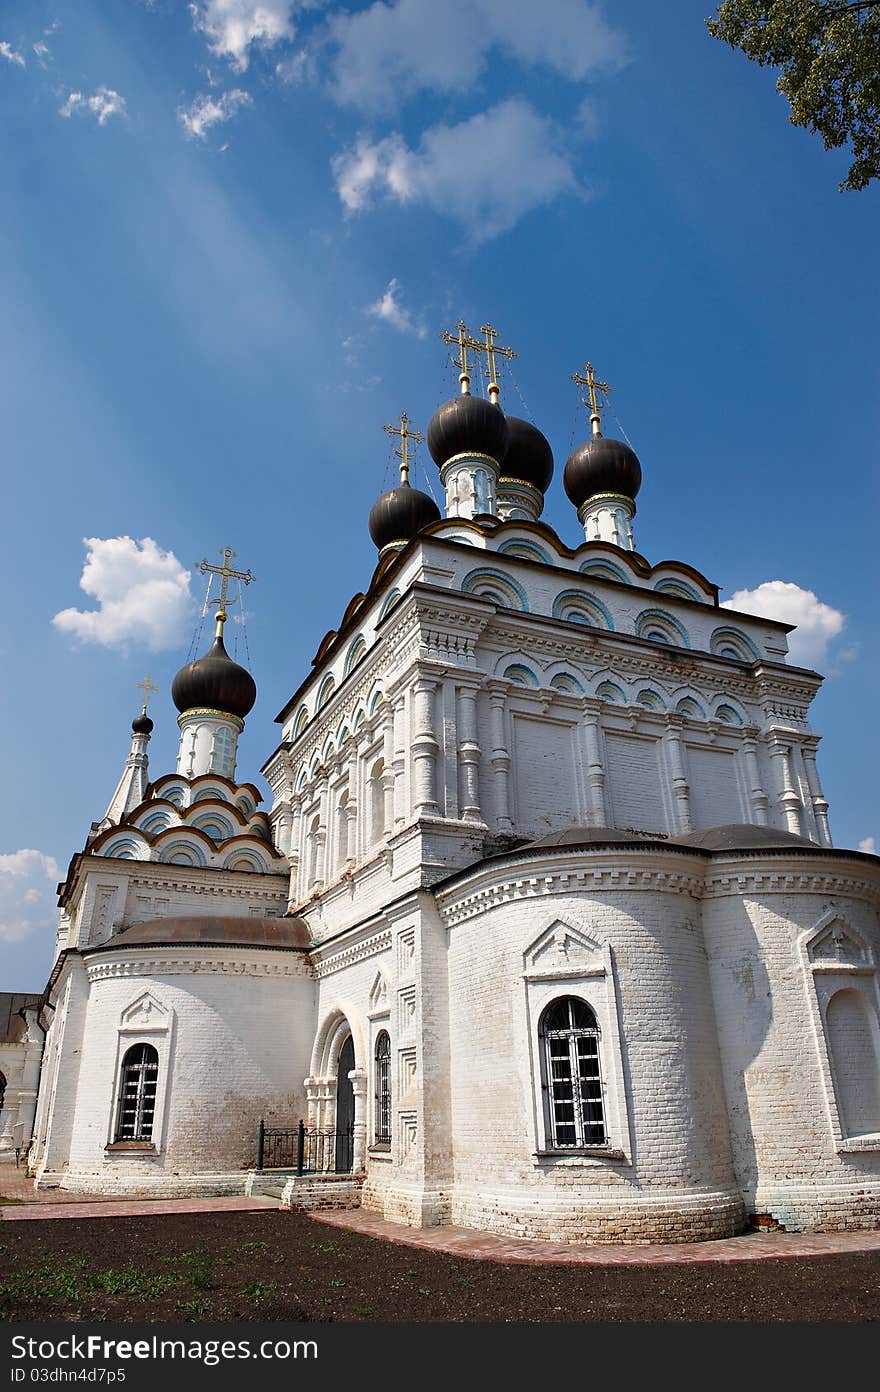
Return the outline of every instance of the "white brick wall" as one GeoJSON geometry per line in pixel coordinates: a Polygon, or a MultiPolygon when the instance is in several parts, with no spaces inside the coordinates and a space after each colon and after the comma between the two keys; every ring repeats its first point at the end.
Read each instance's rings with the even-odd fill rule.
{"type": "Polygon", "coordinates": [[[68,1165],[63,1187],[78,1189],[123,1185],[128,1192],[178,1192],[177,1178],[242,1172],[255,1163],[259,1118],[284,1123],[303,1112],[303,1060],[307,1058],[315,1028],[313,983],[295,953],[227,949],[200,949],[196,955],[184,949],[126,951],[90,959],[92,981],[82,1037],[82,1058],[76,1087],[68,1098],[56,1096],[55,1122],[68,1107],[72,1118],[68,1157],[53,1150],[46,1167],[54,1171],[68,1165]],[[104,1149],[113,1140],[119,1063],[127,1046],[150,1041],[160,1053],[160,1073],[155,1126],[156,1151],[141,1155],[104,1149]],[[125,1021],[126,1012],[148,994],[153,1005],[149,1019],[125,1021]]]}

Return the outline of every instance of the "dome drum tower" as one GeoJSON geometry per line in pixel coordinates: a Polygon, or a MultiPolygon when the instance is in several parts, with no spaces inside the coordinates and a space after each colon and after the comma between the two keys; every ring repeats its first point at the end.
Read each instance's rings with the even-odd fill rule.
{"type": "Polygon", "coordinates": [[[222,567],[211,566],[205,559],[200,566],[202,572],[221,576],[220,599],[211,602],[218,605],[215,641],[209,652],[180,669],[172,683],[172,699],[179,712],[178,723],[181,732],[176,773],[190,779],[213,772],[234,781],[238,738],[244,727],[244,721],[256,701],[256,685],[250,673],[231,659],[225,649],[222,631],[227,620],[228,582],[232,577],[248,585],[254,578],[253,573],[236,571],[229,564],[234,553],[226,548],[222,567]]]}
{"type": "Polygon", "coordinates": [[[640,463],[634,451],[624,442],[602,435],[599,396],[607,397],[610,387],[595,377],[592,364],[587,362],[584,375],[574,372],[572,379],[578,386],[586,388],[588,395],[581,400],[590,411],[591,438],[572,452],[566,464],[563,479],[565,491],[577,510],[587,541],[605,541],[627,550],[635,550],[632,524],[636,511],[635,499],[640,488],[642,475],[640,463]]]}

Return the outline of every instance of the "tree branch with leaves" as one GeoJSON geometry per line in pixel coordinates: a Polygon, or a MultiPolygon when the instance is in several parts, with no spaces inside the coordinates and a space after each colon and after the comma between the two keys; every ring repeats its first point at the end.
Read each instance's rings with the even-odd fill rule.
{"type": "Polygon", "coordinates": [[[711,35],[743,51],[750,60],[781,69],[776,88],[790,101],[792,122],[822,136],[826,150],[850,144],[853,157],[846,179],[839,186],[841,190],[861,190],[880,175],[880,0],[830,0],[829,4],[806,0],[726,0],[706,23],[711,35]]]}

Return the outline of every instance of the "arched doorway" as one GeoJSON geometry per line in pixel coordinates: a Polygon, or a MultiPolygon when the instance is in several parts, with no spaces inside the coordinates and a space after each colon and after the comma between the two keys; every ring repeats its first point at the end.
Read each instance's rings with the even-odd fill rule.
{"type": "Polygon", "coordinates": [[[352,1168],[352,1144],[355,1106],[353,1085],[349,1075],[355,1068],[355,1055],[352,1035],[348,1033],[339,1052],[336,1086],[336,1114],[335,1169],[337,1173],[349,1173],[352,1168]]]}

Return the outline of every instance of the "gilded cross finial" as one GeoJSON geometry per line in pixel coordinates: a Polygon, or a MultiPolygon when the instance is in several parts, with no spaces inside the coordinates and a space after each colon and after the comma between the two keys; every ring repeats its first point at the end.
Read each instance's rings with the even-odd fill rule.
{"type": "Polygon", "coordinates": [[[460,370],[459,380],[461,385],[461,391],[463,395],[470,395],[470,378],[468,358],[468,351],[477,352],[481,351],[483,345],[470,334],[464,321],[460,319],[455,331],[443,331],[439,337],[448,345],[457,345],[459,352],[457,358],[453,356],[453,362],[460,370]]]}
{"type": "Polygon", "coordinates": [[[222,637],[223,626],[227,620],[227,610],[229,605],[235,602],[235,598],[228,598],[228,586],[230,579],[235,578],[247,585],[256,578],[249,568],[246,573],[232,568],[230,562],[237,554],[226,546],[221,552],[223,562],[222,566],[211,565],[206,558],[201,561],[199,569],[202,574],[220,575],[221,579],[219,598],[209,602],[218,606],[216,636],[222,637]]]}
{"type": "Polygon", "coordinates": [[[571,374],[571,378],[578,386],[586,388],[587,396],[581,396],[582,404],[590,410],[590,419],[593,435],[601,435],[601,411],[605,408],[606,401],[599,402],[599,396],[607,398],[611,390],[608,384],[596,378],[592,362],[587,361],[582,374],[578,372],[571,374]]]}
{"type": "Polygon", "coordinates": [[[498,337],[498,332],[489,324],[481,326],[479,332],[484,335],[484,341],[476,347],[476,351],[486,355],[489,380],[487,388],[489,399],[495,405],[499,404],[500,390],[497,379],[496,357],[502,357],[510,361],[519,355],[510,347],[501,347],[495,341],[498,337]]]}
{"type": "Polygon", "coordinates": [[[417,445],[424,441],[425,436],[420,432],[409,428],[409,417],[405,411],[400,414],[400,427],[389,424],[385,424],[384,431],[391,437],[398,436],[401,440],[401,447],[395,447],[393,452],[400,459],[400,480],[402,484],[408,483],[410,466],[409,451],[409,441],[413,441],[417,445]]]}
{"type": "Polygon", "coordinates": [[[136,689],[143,690],[143,701],[142,705],[143,713],[146,713],[151,694],[158,692],[160,688],[152,682],[152,677],[148,675],[144,681],[136,684],[136,689]]]}

